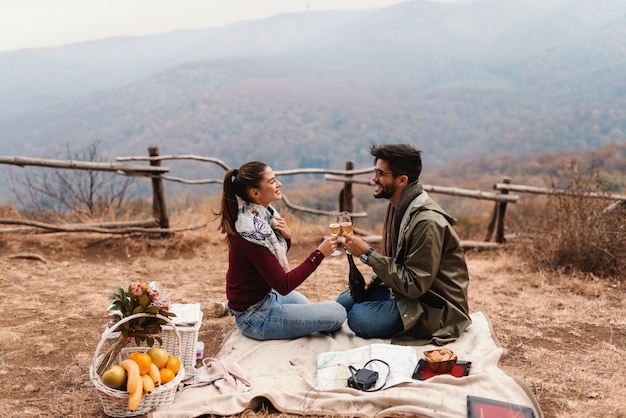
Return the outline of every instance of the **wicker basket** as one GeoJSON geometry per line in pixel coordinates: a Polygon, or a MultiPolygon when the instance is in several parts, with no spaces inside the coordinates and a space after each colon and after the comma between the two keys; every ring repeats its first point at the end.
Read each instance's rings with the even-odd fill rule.
{"type": "MultiPolygon", "coordinates": [[[[105,331],[95,351],[90,369],[90,378],[96,388],[104,410],[105,414],[112,417],[132,417],[146,414],[161,405],[172,403],[179,385],[184,377],[184,366],[181,366],[177,374],[173,380],[163,385],[156,387],[152,393],[143,395],[137,411],[131,412],[128,408],[128,401],[129,395],[126,391],[110,388],[103,383],[97,372],[98,361],[102,358],[100,351],[105,343],[112,340],[111,336],[115,333],[118,326],[133,319],[154,315],[140,313],[124,318],[105,331]]],[[[130,352],[137,351],[147,352],[150,347],[140,347],[128,345],[122,349],[116,359],[116,364],[127,357],[130,352]]],[[[178,343],[176,348],[167,352],[182,354],[181,339],[177,327],[170,325],[178,343]]],[[[160,315],[155,316],[172,324],[170,319],[160,315]]]]}
{"type": "MultiPolygon", "coordinates": [[[[201,326],[203,313],[200,310],[200,317],[194,326],[172,325],[163,325],[162,330],[159,336],[162,340],[161,346],[158,341],[154,341],[154,345],[165,349],[169,352],[177,352],[180,344],[180,357],[182,365],[196,367],[196,344],[198,341],[199,330],[201,326]],[[177,333],[173,329],[176,328],[177,333]]],[[[110,333],[110,338],[118,338],[119,332],[110,333]]],[[[127,346],[130,347],[137,347],[133,339],[127,346]]],[[[144,341],[138,347],[146,347],[147,343],[144,341]]]]}
{"type": "MultiPolygon", "coordinates": [[[[199,331],[202,321],[202,312],[200,318],[194,326],[187,326],[177,325],[173,326],[167,325],[162,326],[160,337],[163,340],[161,346],[156,340],[154,345],[165,349],[169,352],[177,352],[180,343],[180,357],[182,365],[196,367],[196,344],[198,340],[199,331]]],[[[148,346],[145,341],[139,346],[142,347],[148,346]]],[[[133,340],[128,346],[136,346],[133,340]]]]}

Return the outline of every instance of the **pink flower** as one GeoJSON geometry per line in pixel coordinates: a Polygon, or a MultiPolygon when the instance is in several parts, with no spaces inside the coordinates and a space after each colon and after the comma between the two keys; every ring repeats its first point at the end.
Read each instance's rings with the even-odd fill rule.
{"type": "Polygon", "coordinates": [[[158,301],[160,297],[160,294],[158,290],[156,289],[152,289],[151,291],[150,289],[149,295],[152,301],[158,301]]]}
{"type": "Polygon", "coordinates": [[[141,283],[133,283],[129,286],[131,286],[131,290],[134,295],[138,297],[140,297],[143,292],[144,289],[143,286],[146,286],[141,283]]]}

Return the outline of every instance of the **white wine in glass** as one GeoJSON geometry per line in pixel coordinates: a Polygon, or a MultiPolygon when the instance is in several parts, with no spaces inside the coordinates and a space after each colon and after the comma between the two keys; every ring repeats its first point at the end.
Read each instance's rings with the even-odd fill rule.
{"type": "MultiPolygon", "coordinates": [[[[329,215],[329,226],[331,235],[336,236],[338,235],[341,227],[340,220],[340,213],[337,211],[331,211],[329,215]]],[[[333,256],[338,256],[342,253],[338,250],[336,250],[330,255],[333,256]]]]}
{"type": "Polygon", "coordinates": [[[345,211],[344,211],[340,213],[340,223],[343,234],[348,235],[352,234],[353,232],[353,227],[351,218],[349,212],[345,211]]]}

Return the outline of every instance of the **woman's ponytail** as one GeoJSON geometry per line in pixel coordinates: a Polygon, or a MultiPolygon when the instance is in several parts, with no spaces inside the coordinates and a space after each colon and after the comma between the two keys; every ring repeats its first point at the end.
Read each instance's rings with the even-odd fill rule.
{"type": "Polygon", "coordinates": [[[230,245],[236,232],[235,227],[235,222],[237,218],[238,202],[234,182],[238,180],[236,178],[239,170],[235,169],[226,171],[223,181],[223,190],[221,202],[221,211],[216,215],[221,216],[219,231],[226,234],[226,240],[230,245]]]}
{"type": "Polygon", "coordinates": [[[221,217],[218,230],[226,235],[226,241],[230,244],[232,244],[236,231],[235,224],[239,207],[238,198],[245,202],[249,202],[249,198],[248,193],[250,189],[260,187],[267,164],[262,162],[252,161],[244,164],[238,169],[231,169],[226,171],[223,181],[223,190],[221,202],[221,212],[214,214],[218,217],[221,217]]]}

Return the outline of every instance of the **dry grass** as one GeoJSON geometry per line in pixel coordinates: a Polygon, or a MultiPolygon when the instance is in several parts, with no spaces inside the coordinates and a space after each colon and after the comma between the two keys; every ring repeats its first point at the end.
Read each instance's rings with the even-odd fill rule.
{"type": "Polygon", "coordinates": [[[623,277],[626,273],[626,207],[625,202],[612,201],[607,198],[608,193],[598,171],[594,169],[593,163],[587,169],[579,162],[571,162],[561,180],[566,182],[562,185],[553,183],[553,190],[562,190],[562,192],[545,198],[545,205],[526,205],[525,209],[531,211],[521,218],[521,230],[534,236],[525,249],[525,253],[539,269],[548,268],[554,271],[580,271],[590,273],[599,277],[623,277]],[[594,193],[598,198],[588,198],[587,193],[594,193]]]}
{"type": "MultiPolygon", "coordinates": [[[[167,288],[173,301],[182,303],[201,302],[205,314],[199,337],[205,344],[205,356],[214,355],[234,324],[231,317],[210,318],[210,303],[224,299],[224,277],[227,265],[226,248],[211,219],[210,208],[199,210],[175,210],[171,224],[178,226],[208,222],[205,229],[180,233],[167,240],[141,238],[107,237],[94,234],[0,235],[1,335],[0,340],[0,417],[39,417],[43,416],[84,417],[103,417],[101,406],[88,375],[92,355],[106,320],[107,295],[117,286],[135,280],[158,280],[167,288]],[[35,254],[41,258],[9,258],[16,254],[35,254]]],[[[487,313],[505,353],[500,363],[503,369],[522,380],[535,394],[546,417],[626,417],[626,303],[624,281],[598,279],[591,275],[547,273],[531,269],[524,257],[505,250],[499,252],[467,253],[471,277],[470,309],[487,313]]],[[[333,298],[344,288],[348,268],[344,256],[326,260],[300,290],[314,301],[333,298]]],[[[307,255],[326,232],[324,226],[304,224],[287,215],[295,237],[289,260],[294,265],[307,255]]],[[[241,416],[284,416],[268,407],[241,416]]]]}

